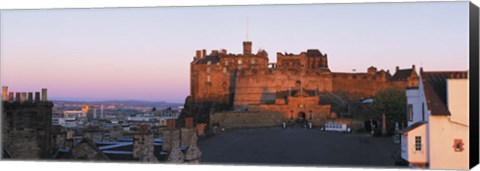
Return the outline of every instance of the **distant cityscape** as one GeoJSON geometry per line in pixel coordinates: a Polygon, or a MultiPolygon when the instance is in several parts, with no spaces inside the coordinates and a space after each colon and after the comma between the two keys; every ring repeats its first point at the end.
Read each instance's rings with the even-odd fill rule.
{"type": "MultiPolygon", "coordinates": [[[[57,101],[53,100],[52,125],[59,125],[63,127],[74,128],[79,127],[98,126],[98,119],[112,123],[127,124],[130,122],[137,122],[141,121],[150,122],[157,122],[166,123],[166,119],[174,119],[178,118],[180,112],[183,108],[183,105],[178,103],[155,102],[139,101],[97,101],[93,102],[73,101],[57,101]]],[[[159,126],[161,123],[155,123],[154,125],[159,126]]]]}

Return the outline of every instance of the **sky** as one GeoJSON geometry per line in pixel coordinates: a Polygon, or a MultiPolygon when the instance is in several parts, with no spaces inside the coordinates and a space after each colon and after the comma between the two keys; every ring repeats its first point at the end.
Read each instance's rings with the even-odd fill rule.
{"type": "Polygon", "coordinates": [[[264,49],[268,52],[270,62],[276,62],[276,52],[299,53],[308,49],[317,49],[328,54],[329,67],[334,72],[366,72],[367,67],[372,66],[393,72],[396,65],[406,69],[414,65],[428,71],[441,70],[468,70],[468,2],[424,2],[420,3],[379,3],[345,4],[243,6],[189,7],[125,8],[69,9],[37,10],[10,10],[2,11],[0,21],[0,60],[1,84],[9,87],[9,91],[38,91],[42,88],[48,88],[49,99],[74,100],[135,100],[183,102],[189,93],[190,64],[197,49],[227,49],[229,53],[242,53],[242,41],[248,40],[253,42],[253,50],[264,49]]]}

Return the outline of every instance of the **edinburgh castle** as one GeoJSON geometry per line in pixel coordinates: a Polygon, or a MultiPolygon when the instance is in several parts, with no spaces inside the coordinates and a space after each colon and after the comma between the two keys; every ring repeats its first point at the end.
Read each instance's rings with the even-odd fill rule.
{"type": "Polygon", "coordinates": [[[350,73],[332,72],[329,67],[327,54],[315,49],[309,49],[298,54],[284,53],[277,53],[277,63],[269,63],[268,54],[265,50],[259,50],[256,54],[252,53],[252,42],[246,41],[243,45],[243,54],[232,54],[223,49],[219,50],[213,50],[208,55],[206,49],[198,50],[190,65],[191,76],[190,81],[191,86],[190,95],[187,99],[183,116],[194,116],[197,122],[208,122],[208,116],[215,112],[256,111],[271,111],[282,113],[284,120],[291,119],[312,119],[318,123],[320,118],[325,118],[346,111],[345,107],[348,103],[373,97],[377,91],[390,86],[401,88],[416,87],[418,83],[418,77],[413,64],[412,68],[404,69],[397,68],[393,76],[390,71],[380,70],[373,66],[365,69],[366,72],[354,72],[350,73]]]}

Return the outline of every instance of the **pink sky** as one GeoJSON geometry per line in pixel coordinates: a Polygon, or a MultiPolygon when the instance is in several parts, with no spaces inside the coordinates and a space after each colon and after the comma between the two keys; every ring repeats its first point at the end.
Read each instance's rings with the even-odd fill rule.
{"type": "Polygon", "coordinates": [[[254,52],[260,48],[267,50],[271,62],[275,61],[277,52],[299,53],[314,48],[328,54],[330,69],[335,72],[351,72],[354,68],[358,72],[364,72],[370,66],[393,71],[395,67],[408,68],[413,64],[423,67],[427,70],[468,70],[468,2],[445,2],[441,3],[392,3],[271,6],[199,7],[165,8],[58,9],[54,10],[35,10],[1,11],[1,84],[9,86],[11,91],[38,91],[42,88],[49,88],[49,98],[58,99],[125,100],[130,99],[140,100],[182,102],[189,93],[189,65],[197,49],[226,49],[232,53],[241,53],[242,43],[246,38],[246,17],[249,17],[249,38],[253,43],[254,52]]]}

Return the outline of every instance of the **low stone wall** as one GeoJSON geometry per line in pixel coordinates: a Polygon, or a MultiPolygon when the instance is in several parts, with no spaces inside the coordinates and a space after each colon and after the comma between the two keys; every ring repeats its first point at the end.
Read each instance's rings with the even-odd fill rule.
{"type": "Polygon", "coordinates": [[[281,126],[284,120],[282,112],[266,111],[251,111],[249,112],[223,112],[210,114],[210,125],[214,125],[218,124],[221,128],[248,128],[269,127],[277,127],[281,126]]]}

